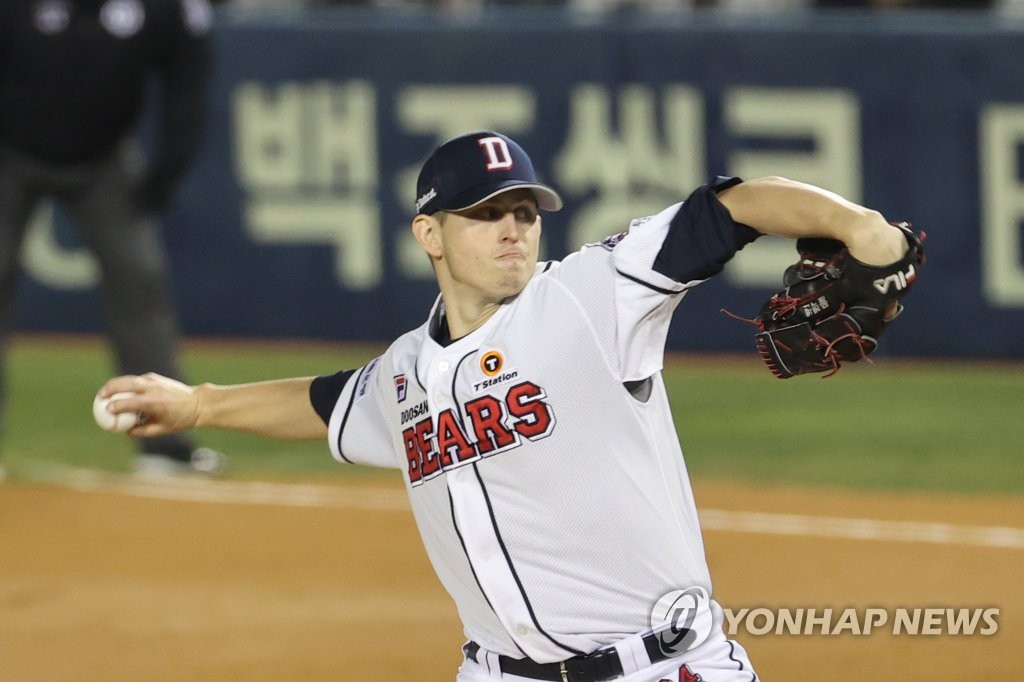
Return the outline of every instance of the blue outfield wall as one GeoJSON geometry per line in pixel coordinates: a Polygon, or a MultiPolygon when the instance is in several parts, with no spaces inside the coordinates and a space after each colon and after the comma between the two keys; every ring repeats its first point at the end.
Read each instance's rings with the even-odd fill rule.
{"type": "MultiPolygon", "coordinates": [[[[630,217],[648,214],[681,199],[713,174],[782,175],[819,184],[928,231],[927,264],[902,320],[889,331],[879,352],[897,355],[1024,357],[1024,168],[1024,26],[958,16],[822,19],[801,15],[790,21],[744,21],[701,14],[649,23],[633,17],[617,25],[572,25],[559,14],[510,13],[470,23],[449,23],[419,15],[386,17],[326,12],[273,20],[220,15],[212,119],[204,150],[165,225],[182,325],[188,334],[386,340],[421,322],[436,292],[426,260],[408,236],[415,171],[432,144],[468,129],[497,128],[518,137],[532,153],[543,177],[563,191],[568,209],[545,217],[545,256],[554,258],[623,228],[630,217]]],[[[21,329],[91,330],[103,327],[95,268],[58,212],[39,216],[27,246],[18,315],[21,329]]],[[[720,307],[752,316],[795,256],[791,244],[761,240],[731,263],[723,275],[695,290],[679,309],[670,336],[671,349],[700,351],[752,349],[752,329],[722,317],[720,307]]]]}

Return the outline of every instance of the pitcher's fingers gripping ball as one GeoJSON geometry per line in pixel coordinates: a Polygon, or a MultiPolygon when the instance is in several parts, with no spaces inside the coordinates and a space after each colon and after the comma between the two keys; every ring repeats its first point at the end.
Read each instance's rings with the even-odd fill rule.
{"type": "Polygon", "coordinates": [[[870,355],[876,349],[880,335],[903,310],[900,300],[917,280],[919,267],[924,263],[922,244],[924,233],[915,234],[907,222],[892,224],[902,231],[908,243],[908,250],[900,260],[885,266],[868,265],[855,259],[842,242],[825,238],[806,238],[796,241],[800,259],[785,270],[783,281],[784,289],[771,296],[753,322],[761,331],[754,336],[761,358],[777,378],[788,378],[804,373],[827,372],[829,377],[840,369],[842,362],[855,362],[870,355]]]}
{"type": "Polygon", "coordinates": [[[124,431],[133,437],[143,438],[160,436],[196,427],[199,410],[199,404],[196,389],[179,381],[151,373],[142,375],[126,375],[113,378],[99,389],[97,403],[105,397],[108,401],[104,411],[94,406],[97,421],[104,429],[112,416],[118,415],[119,419],[112,421],[118,431],[124,431]]]}
{"type": "Polygon", "coordinates": [[[93,415],[96,422],[103,430],[111,432],[126,432],[141,422],[141,413],[130,412],[115,414],[108,408],[111,402],[135,397],[135,393],[125,392],[120,392],[105,398],[97,394],[93,403],[93,415]]]}

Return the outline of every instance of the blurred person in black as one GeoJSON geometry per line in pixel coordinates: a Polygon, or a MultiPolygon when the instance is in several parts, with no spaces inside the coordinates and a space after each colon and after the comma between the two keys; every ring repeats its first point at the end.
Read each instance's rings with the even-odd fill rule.
{"type": "MultiPolygon", "coordinates": [[[[42,200],[52,199],[67,209],[85,246],[95,255],[101,269],[108,330],[119,368],[125,372],[158,372],[179,376],[179,331],[171,297],[167,257],[156,217],[167,209],[183,176],[197,152],[205,125],[211,58],[210,32],[213,14],[207,0],[0,0],[0,349],[0,421],[4,410],[3,352],[14,323],[15,288],[19,269],[19,252],[29,219],[42,200]],[[160,84],[154,150],[147,162],[135,137],[147,100],[147,82],[153,76],[160,84]]],[[[139,439],[136,470],[149,474],[214,473],[224,466],[220,453],[197,446],[185,436],[139,439]]]]}

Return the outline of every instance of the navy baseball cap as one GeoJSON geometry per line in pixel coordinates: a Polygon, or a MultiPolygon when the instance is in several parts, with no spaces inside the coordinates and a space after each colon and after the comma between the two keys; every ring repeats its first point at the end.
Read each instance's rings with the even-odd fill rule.
{"type": "Polygon", "coordinates": [[[433,214],[439,211],[456,211],[471,208],[500,193],[519,188],[532,190],[540,210],[557,211],[564,205],[561,197],[550,187],[538,182],[532,162],[523,148],[508,136],[492,131],[480,131],[454,138],[437,147],[425,162],[418,176],[415,209],[417,214],[433,214]]]}

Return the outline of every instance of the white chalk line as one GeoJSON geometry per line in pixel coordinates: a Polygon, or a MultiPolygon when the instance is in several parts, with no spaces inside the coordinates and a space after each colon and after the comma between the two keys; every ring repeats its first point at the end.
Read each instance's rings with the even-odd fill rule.
{"type": "Polygon", "coordinates": [[[204,503],[316,508],[334,508],[391,511],[408,511],[410,507],[404,493],[400,490],[252,481],[225,481],[185,477],[152,477],[114,474],[106,472],[50,465],[32,465],[25,471],[25,477],[31,480],[59,485],[83,492],[105,492],[145,498],[204,503]]]}
{"type": "MultiPolygon", "coordinates": [[[[27,469],[24,476],[31,480],[56,484],[83,492],[112,493],[144,498],[191,502],[292,507],[352,509],[379,511],[409,511],[410,507],[404,491],[395,489],[264,482],[224,481],[190,478],[168,479],[147,478],[49,465],[27,469]]],[[[757,534],[835,538],[854,540],[923,543],[943,545],[964,545],[1010,549],[1024,549],[1024,529],[1011,527],[960,525],[944,523],[903,521],[710,509],[703,509],[699,513],[703,530],[757,534]]]]}
{"type": "Polygon", "coordinates": [[[957,525],[945,523],[881,520],[873,519],[819,516],[704,509],[700,511],[701,525],[704,530],[819,537],[880,541],[927,543],[945,545],[968,545],[999,548],[1024,549],[1024,529],[994,526],[957,525]]]}

